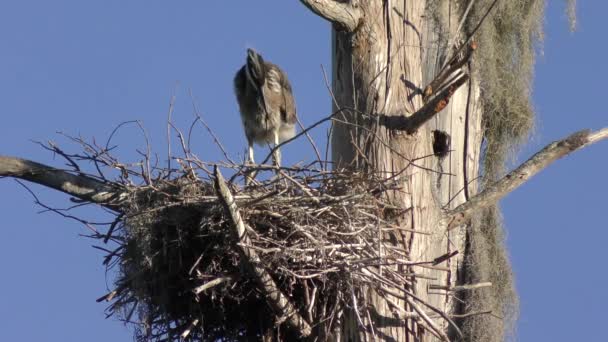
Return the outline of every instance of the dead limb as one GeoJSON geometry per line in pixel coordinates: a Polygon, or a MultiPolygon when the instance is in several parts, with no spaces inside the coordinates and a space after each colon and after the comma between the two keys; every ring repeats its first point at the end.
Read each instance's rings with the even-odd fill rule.
{"type": "Polygon", "coordinates": [[[197,295],[206,290],[222,284],[223,283],[232,281],[234,279],[231,277],[219,277],[204,284],[195,288],[193,292],[197,295]]]}
{"type": "Polygon", "coordinates": [[[450,230],[467,222],[473,213],[492,205],[555,161],[577,150],[601,140],[608,138],[608,128],[592,133],[588,130],[579,131],[562,140],[556,141],[548,145],[514,170],[466,202],[451,210],[447,211],[447,229],[450,230]]]}
{"type": "Polygon", "coordinates": [[[398,116],[378,115],[379,123],[389,129],[405,131],[409,134],[413,134],[425,123],[446,107],[450,99],[456,91],[460,87],[468,81],[469,77],[467,74],[460,74],[431,100],[423,105],[421,108],[410,116],[406,116],[402,115],[398,116]]]}
{"type": "Polygon", "coordinates": [[[12,177],[21,179],[36,183],[65,193],[82,200],[100,204],[112,209],[115,209],[121,193],[119,188],[91,177],[83,175],[76,175],[72,173],[35,162],[15,157],[0,156],[0,177],[12,177]]]}
{"type": "Polygon", "coordinates": [[[199,319],[194,319],[188,326],[180,335],[181,339],[184,340],[188,337],[193,329],[198,325],[199,321],[199,319]]]}
{"type": "Polygon", "coordinates": [[[354,3],[355,1],[351,0],[346,2],[333,0],[300,0],[300,2],[317,15],[331,22],[341,30],[352,32],[358,27],[362,18],[362,14],[358,5],[354,3]]]}
{"type": "Polygon", "coordinates": [[[282,314],[286,316],[287,323],[303,337],[311,335],[311,326],[302,318],[293,305],[283,293],[279,289],[270,275],[260,264],[260,260],[257,253],[252,249],[245,246],[252,245],[246,232],[245,225],[230,191],[225,183],[225,181],[216,165],[214,172],[216,190],[220,201],[231,218],[237,239],[241,243],[237,245],[243,258],[247,265],[253,272],[262,290],[266,293],[267,299],[277,314],[282,314]]]}

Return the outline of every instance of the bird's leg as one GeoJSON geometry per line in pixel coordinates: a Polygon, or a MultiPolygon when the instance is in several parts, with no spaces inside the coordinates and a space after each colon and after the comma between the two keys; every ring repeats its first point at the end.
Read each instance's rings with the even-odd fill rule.
{"type": "MultiPolygon", "coordinates": [[[[250,167],[254,166],[255,165],[253,143],[249,141],[248,146],[248,163],[250,167]]],[[[245,174],[245,184],[246,186],[250,185],[253,181],[256,175],[256,171],[246,171],[245,174]]]]}
{"type": "MultiPolygon", "coordinates": [[[[279,142],[279,132],[278,130],[274,130],[273,135],[274,140],[273,153],[273,160],[275,168],[275,173],[274,177],[271,178],[274,180],[279,179],[280,181],[280,177],[281,169],[280,171],[281,161],[281,152],[279,146],[278,148],[279,142]]],[[[282,179],[284,186],[287,187],[287,181],[286,179],[282,179]]],[[[279,183],[275,183],[275,187],[277,187],[279,183]]]]}
{"type": "Polygon", "coordinates": [[[281,154],[280,150],[277,146],[279,145],[279,134],[278,130],[273,131],[274,137],[274,150],[273,155],[274,163],[277,168],[281,166],[281,154]]]}
{"type": "Polygon", "coordinates": [[[254,164],[255,164],[254,157],[254,153],[253,144],[251,143],[249,143],[248,147],[248,151],[249,163],[254,164]]]}

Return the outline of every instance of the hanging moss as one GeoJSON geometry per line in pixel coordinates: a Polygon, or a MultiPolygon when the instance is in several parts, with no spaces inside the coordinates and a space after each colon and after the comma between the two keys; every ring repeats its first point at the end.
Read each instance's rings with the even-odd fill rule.
{"type": "Polygon", "coordinates": [[[568,17],[570,30],[572,31],[572,32],[576,30],[577,21],[576,20],[576,0],[566,0],[567,4],[566,13],[568,17]]]}
{"type": "MultiPolygon", "coordinates": [[[[534,125],[535,117],[531,96],[536,47],[542,40],[542,28],[545,4],[544,0],[511,0],[499,1],[491,14],[474,36],[479,48],[472,68],[480,87],[484,141],[482,186],[494,181],[504,174],[506,161],[528,137],[534,125]]],[[[483,315],[467,317],[461,322],[468,341],[504,341],[504,336],[501,332],[511,333],[518,311],[518,300],[509,258],[505,246],[502,220],[499,208],[494,207],[486,210],[473,221],[468,233],[464,281],[473,283],[483,280],[493,282],[491,291],[479,291],[468,294],[466,313],[490,308],[498,317],[483,315]]],[[[468,36],[487,11],[493,0],[476,1],[467,20],[465,31],[468,36]]]]}
{"type": "MultiPolygon", "coordinates": [[[[464,39],[472,35],[478,47],[471,67],[471,71],[480,88],[482,112],[483,143],[481,188],[504,175],[506,162],[528,138],[534,126],[535,116],[531,98],[534,63],[537,51],[543,38],[544,0],[520,0],[498,1],[479,29],[473,32],[495,0],[476,0],[468,14],[460,38],[464,39]]],[[[474,315],[461,319],[459,323],[465,335],[465,341],[479,341],[496,342],[505,340],[504,332],[512,331],[518,310],[518,299],[514,284],[512,270],[504,242],[503,224],[498,207],[492,207],[479,214],[473,221],[467,232],[465,263],[459,278],[462,283],[492,282],[493,286],[487,290],[469,292],[456,313],[468,313],[492,310],[494,315],[474,315]]],[[[439,9],[448,4],[459,12],[456,17],[461,18],[471,1],[436,0],[429,5],[437,14],[438,23],[442,22],[439,9]]],[[[567,0],[571,29],[575,24],[575,0],[567,0]]],[[[449,39],[439,39],[444,42],[449,39]]]]}
{"type": "MultiPolygon", "coordinates": [[[[534,113],[531,101],[531,89],[536,43],[542,41],[542,25],[545,3],[540,0],[512,0],[498,2],[491,15],[474,36],[480,48],[473,64],[473,71],[478,77],[483,109],[483,124],[485,145],[484,162],[484,182],[493,181],[503,173],[506,159],[521,143],[525,142],[534,124],[534,113]]],[[[476,2],[467,21],[467,29],[472,31],[493,1],[484,0],[476,2]]]]}

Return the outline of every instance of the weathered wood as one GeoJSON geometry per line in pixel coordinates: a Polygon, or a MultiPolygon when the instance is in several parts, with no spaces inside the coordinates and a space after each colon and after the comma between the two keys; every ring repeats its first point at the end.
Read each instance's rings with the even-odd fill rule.
{"type": "MultiPolygon", "coordinates": [[[[452,254],[455,250],[464,250],[464,235],[459,232],[446,233],[437,225],[443,214],[442,206],[453,207],[464,202],[468,193],[474,194],[476,189],[475,181],[478,171],[479,148],[481,143],[481,115],[478,103],[479,91],[475,82],[456,74],[457,86],[450,89],[441,87],[454,71],[467,65],[460,60],[447,67],[455,66],[452,71],[441,74],[440,65],[454,51],[446,51],[436,33],[457,29],[447,24],[450,19],[457,23],[458,18],[448,18],[459,11],[438,9],[446,17],[430,21],[426,1],[393,1],[372,0],[359,3],[364,17],[355,33],[349,33],[333,30],[333,92],[336,102],[333,109],[352,108],[356,110],[344,111],[338,117],[343,123],[334,124],[332,139],[332,155],[336,166],[373,170],[390,177],[398,174],[404,180],[400,191],[392,193],[390,200],[403,208],[412,208],[400,220],[402,235],[397,237],[401,247],[409,253],[411,260],[428,260],[431,256],[452,254]],[[433,157],[431,131],[437,129],[445,131],[452,136],[451,153],[445,158],[433,157]],[[433,90],[430,105],[423,102],[423,89],[439,76],[442,81],[434,83],[438,89],[433,90]],[[375,115],[382,120],[366,120],[365,115],[375,115]],[[416,230],[433,233],[429,235],[416,234],[416,230]],[[405,131],[393,130],[392,122],[405,131]],[[450,99],[449,103],[442,102],[446,97],[450,99]]],[[[417,310],[403,300],[392,303],[370,294],[378,314],[377,331],[364,333],[356,319],[344,319],[341,339],[372,340],[378,336],[389,336],[393,341],[442,340],[448,324],[444,322],[435,325],[435,335],[419,327],[415,319],[405,316],[401,326],[391,322],[392,312],[411,312],[417,310]]],[[[435,307],[448,312],[454,308],[450,296],[429,296],[427,289],[430,279],[440,279],[443,286],[452,286],[456,283],[457,265],[462,263],[462,254],[445,261],[447,272],[437,269],[425,268],[415,284],[406,289],[435,307]]]]}
{"type": "Polygon", "coordinates": [[[0,177],[5,176],[17,178],[36,183],[65,193],[85,201],[102,204],[113,209],[120,198],[120,189],[109,184],[88,176],[82,175],[78,175],[42,164],[28,160],[14,157],[0,156],[0,177]]]}
{"type": "Polygon", "coordinates": [[[299,0],[303,4],[313,12],[323,18],[333,23],[341,30],[352,32],[357,28],[361,20],[362,13],[355,1],[351,1],[343,2],[335,0],[299,0]]]}

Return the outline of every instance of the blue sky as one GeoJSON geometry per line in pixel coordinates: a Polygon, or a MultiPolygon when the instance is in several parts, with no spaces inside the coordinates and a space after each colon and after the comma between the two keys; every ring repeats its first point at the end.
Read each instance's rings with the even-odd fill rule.
{"type": "MultiPolygon", "coordinates": [[[[105,140],[119,122],[141,119],[152,138],[152,148],[162,155],[166,149],[165,125],[171,94],[176,93],[174,118],[177,126],[186,129],[193,118],[192,101],[196,102],[201,112],[235,159],[243,155],[245,143],[232,90],[233,74],[243,62],[245,47],[254,47],[287,70],[292,81],[301,118],[307,125],[329,114],[330,103],[319,66],[323,64],[329,71],[330,39],[329,25],[306,10],[298,1],[235,2],[205,1],[111,0],[90,2],[72,0],[40,1],[0,2],[0,119],[0,154],[24,157],[57,166],[63,163],[31,142],[53,140],[67,149],[76,148],[55,132],[105,140]]],[[[520,341],[599,341],[605,335],[595,327],[603,327],[608,296],[603,289],[608,277],[602,270],[608,238],[604,216],[608,143],[600,143],[556,163],[502,201],[510,250],[522,303],[517,335],[520,341]]],[[[0,179],[0,214],[2,218],[0,245],[0,330],[4,341],[131,341],[131,331],[115,320],[104,319],[103,306],[94,300],[107,291],[105,270],[101,263],[101,252],[90,247],[93,242],[78,235],[88,233],[82,225],[49,213],[39,214],[31,196],[11,179],[0,179]]],[[[544,54],[538,58],[533,99],[539,115],[536,134],[520,155],[523,159],[547,143],[582,128],[598,129],[608,124],[603,103],[606,72],[603,15],[608,9],[606,2],[579,2],[579,31],[570,34],[562,2],[552,1],[548,8],[544,54]]],[[[139,130],[128,126],[116,135],[117,153],[123,160],[136,159],[135,149],[145,146],[139,130]]],[[[194,152],[201,158],[218,161],[222,156],[200,126],[196,128],[193,140],[194,152]]],[[[69,205],[67,196],[36,186],[31,186],[45,203],[69,205]]],[[[314,156],[304,142],[287,147],[286,163],[314,156]]],[[[84,209],[80,212],[102,220],[99,211],[84,209]]],[[[323,129],[315,132],[316,141],[324,140],[323,129]]]]}

